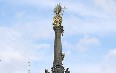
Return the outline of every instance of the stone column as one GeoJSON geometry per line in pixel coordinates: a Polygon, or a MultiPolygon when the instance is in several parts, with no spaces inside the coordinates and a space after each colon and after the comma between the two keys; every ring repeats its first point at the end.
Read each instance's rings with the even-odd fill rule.
{"type": "Polygon", "coordinates": [[[62,47],[61,40],[61,36],[64,30],[63,31],[63,26],[53,26],[53,27],[55,34],[54,47],[54,60],[52,69],[52,73],[64,73],[64,67],[62,66],[63,64],[62,63],[64,56],[64,54],[62,52],[62,47]]]}

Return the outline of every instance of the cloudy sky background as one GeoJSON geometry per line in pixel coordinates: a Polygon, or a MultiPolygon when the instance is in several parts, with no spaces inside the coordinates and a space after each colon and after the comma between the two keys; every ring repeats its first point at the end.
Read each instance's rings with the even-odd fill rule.
{"type": "Polygon", "coordinates": [[[65,68],[69,67],[71,72],[72,73],[115,73],[116,71],[116,1],[114,0],[0,0],[0,61],[0,73],[27,73],[29,68],[28,67],[28,63],[30,60],[31,68],[31,73],[44,73],[44,69],[49,69],[50,72],[51,70],[53,60],[54,32],[52,28],[53,18],[54,15],[53,10],[56,4],[60,3],[64,6],[66,5],[67,9],[65,11],[63,16],[64,36],[62,37],[62,41],[63,51],[66,55],[65,59],[64,60],[64,66],[65,68]]]}

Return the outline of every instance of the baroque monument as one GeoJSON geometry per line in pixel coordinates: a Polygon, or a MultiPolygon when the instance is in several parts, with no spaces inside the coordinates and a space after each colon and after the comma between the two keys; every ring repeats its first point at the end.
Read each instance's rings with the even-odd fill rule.
{"type": "MultiPolygon", "coordinates": [[[[63,63],[62,62],[64,59],[65,54],[62,53],[62,49],[61,38],[61,34],[63,37],[63,33],[64,29],[63,31],[62,20],[62,16],[65,8],[66,7],[62,8],[61,4],[57,4],[55,8],[54,9],[54,13],[55,15],[53,19],[53,29],[55,33],[54,46],[54,56],[53,67],[51,69],[52,73],[70,73],[69,69],[68,71],[69,68],[65,69],[63,66],[63,63]]],[[[51,72],[47,72],[49,71],[45,69],[45,73],[49,73],[51,72]]]]}

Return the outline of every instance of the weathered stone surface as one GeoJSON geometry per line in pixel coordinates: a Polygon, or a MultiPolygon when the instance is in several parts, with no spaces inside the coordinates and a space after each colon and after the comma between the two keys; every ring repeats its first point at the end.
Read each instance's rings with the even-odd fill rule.
{"type": "Polygon", "coordinates": [[[54,45],[54,60],[52,69],[52,73],[64,73],[64,67],[62,66],[63,64],[62,65],[63,57],[64,57],[62,53],[62,48],[61,39],[61,35],[64,30],[63,31],[63,26],[59,26],[59,27],[54,26],[53,28],[55,32],[55,36],[54,45]]]}

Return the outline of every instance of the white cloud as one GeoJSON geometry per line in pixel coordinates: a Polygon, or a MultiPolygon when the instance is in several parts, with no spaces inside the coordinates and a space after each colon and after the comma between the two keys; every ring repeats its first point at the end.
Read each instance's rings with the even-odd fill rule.
{"type": "Polygon", "coordinates": [[[18,23],[11,28],[17,31],[22,34],[23,37],[25,37],[25,39],[29,39],[27,38],[32,39],[48,39],[52,37],[52,35],[53,35],[51,22],[48,20],[43,20],[39,21],[36,21],[32,22],[34,21],[30,22],[32,21],[25,23],[19,23],[21,24],[18,23]]]}
{"type": "MultiPolygon", "coordinates": [[[[112,6],[113,1],[103,0],[93,0],[95,1],[95,5],[91,6],[90,4],[90,6],[83,3],[72,3],[71,1],[71,3],[67,1],[62,1],[60,2],[64,5],[66,5],[67,9],[65,12],[65,14],[69,13],[68,14],[67,16],[70,16],[68,17],[63,17],[63,24],[65,28],[64,29],[66,34],[70,35],[85,34],[89,34],[87,33],[92,34],[90,33],[94,34],[94,33],[102,35],[104,34],[108,34],[112,32],[116,32],[116,24],[115,26],[116,22],[115,23],[116,16],[113,14],[116,13],[115,11],[112,11],[116,9],[115,5],[113,4],[114,6],[112,6]],[[109,13],[106,11],[101,9],[102,7],[101,5],[99,8],[99,3],[103,4],[104,5],[102,6],[108,5],[112,5],[110,6],[112,7],[108,8],[105,9],[109,9],[110,13],[109,13]],[[104,4],[102,3],[106,3],[104,4]],[[69,29],[70,27],[70,31],[69,29]],[[110,10],[111,9],[113,10],[110,10]]],[[[22,5],[21,3],[28,4],[34,6],[36,7],[34,8],[41,8],[41,6],[45,8],[46,10],[51,8],[48,7],[52,7],[51,9],[53,10],[54,7],[57,2],[58,1],[48,1],[42,0],[44,1],[36,0],[25,0],[21,1],[23,0],[17,2],[13,0],[9,2],[16,4],[18,3],[22,5]]],[[[51,20],[53,19],[49,20],[49,19],[45,17],[45,21],[44,20],[40,21],[42,20],[38,20],[37,24],[36,22],[36,26],[40,26],[39,24],[42,24],[41,26],[42,30],[43,29],[47,29],[46,28],[43,24],[50,23],[51,24],[47,24],[47,25],[51,25],[53,23],[49,21],[53,21],[51,20]],[[47,23],[40,23],[42,22],[46,22],[47,23]]],[[[25,13],[25,11],[21,12],[16,13],[16,16],[19,17],[24,15],[25,13]]],[[[30,29],[31,29],[35,28],[28,25],[30,24],[29,23],[26,25],[21,27],[21,28],[27,26],[29,26],[29,28],[30,29]]],[[[51,33],[48,33],[44,32],[43,34],[47,36],[51,33]]],[[[39,36],[44,37],[46,36],[37,35],[36,33],[37,37],[39,36]]],[[[33,20],[31,24],[35,23],[33,22],[33,20]]],[[[43,15],[42,19],[44,17],[43,15]]],[[[33,30],[29,31],[31,32],[33,30]]],[[[50,27],[52,26],[47,26],[50,27]]],[[[36,39],[36,36],[35,37],[36,39]]]]}
{"type": "Polygon", "coordinates": [[[80,51],[85,51],[91,48],[93,46],[95,47],[96,46],[97,47],[100,44],[100,40],[98,38],[92,37],[90,38],[90,37],[85,37],[79,40],[79,42],[76,44],[75,48],[77,48],[78,50],[80,50],[80,51]],[[97,46],[96,45],[97,45],[97,46]]]}
{"type": "Polygon", "coordinates": [[[116,71],[116,69],[111,67],[106,66],[109,68],[104,68],[101,63],[101,65],[99,64],[87,64],[85,65],[70,65],[70,68],[69,68],[72,73],[77,73],[75,72],[80,73],[115,73],[116,71]]]}
{"type": "Polygon", "coordinates": [[[115,66],[116,62],[116,49],[115,48],[113,49],[109,49],[107,53],[104,57],[106,57],[104,59],[111,64],[114,64],[115,66]]]}
{"type": "MultiPolygon", "coordinates": [[[[35,21],[25,21],[25,23],[19,23],[17,22],[16,24],[9,27],[0,27],[0,59],[2,59],[2,61],[0,63],[0,73],[27,73],[27,64],[26,64],[29,59],[34,62],[34,61],[38,61],[38,63],[40,63],[39,61],[44,61],[48,62],[49,60],[52,62],[50,57],[48,52],[49,48],[51,48],[50,44],[46,43],[41,43],[41,40],[46,40],[53,38],[53,33],[54,35],[52,28],[52,19],[49,20],[49,19],[45,17],[46,18],[35,21]],[[36,44],[35,42],[36,40],[36,44]]],[[[107,33],[116,32],[115,12],[116,8],[115,2],[106,0],[95,0],[97,5],[93,6],[88,6],[84,4],[76,3],[72,3],[72,4],[67,2],[62,4],[64,5],[68,8],[65,13],[69,12],[68,16],[63,18],[64,21],[63,22],[65,33],[63,34],[74,36],[72,35],[83,34],[102,34],[107,33]],[[96,8],[99,6],[104,9],[103,10],[103,11],[96,8]]],[[[116,72],[115,62],[112,63],[111,64],[112,60],[113,60],[116,61],[114,58],[115,58],[116,54],[115,49],[108,51],[107,57],[111,59],[111,58],[113,59],[111,60],[107,62],[104,60],[103,59],[104,64],[100,65],[92,64],[94,65],[88,64],[90,65],[77,65],[76,63],[74,64],[78,66],[69,65],[70,68],[71,66],[71,72],[75,73],[114,73],[116,72]]],[[[72,49],[76,49],[75,48],[79,51],[85,51],[89,50],[93,47],[95,47],[99,46],[101,42],[100,41],[99,39],[95,37],[90,37],[86,36],[77,41],[73,44],[72,43],[68,41],[64,41],[63,44],[64,48],[68,49],[70,50],[66,50],[66,55],[70,55],[72,51],[72,49]]],[[[52,7],[53,8],[57,1],[47,0],[48,1],[44,0],[40,1],[41,0],[22,0],[18,1],[14,0],[10,0],[9,3],[16,5],[28,5],[33,6],[39,8],[43,7],[47,9],[52,7]]],[[[24,10],[23,12],[20,12],[16,13],[16,17],[21,18],[26,14],[24,10]]],[[[44,72],[44,68],[46,67],[35,68],[36,71],[35,72],[39,71],[41,68],[41,72],[44,72]]],[[[43,14],[43,16],[42,18],[45,16],[43,14]]],[[[4,14],[0,14],[3,15],[4,17],[4,14]]]]}
{"type": "Polygon", "coordinates": [[[107,55],[107,57],[110,57],[108,58],[112,57],[116,57],[116,49],[113,49],[109,50],[109,51],[107,55]]]}
{"type": "Polygon", "coordinates": [[[23,18],[24,16],[25,14],[26,16],[26,11],[20,11],[16,13],[16,18],[23,18]]]}
{"type": "Polygon", "coordinates": [[[80,73],[104,73],[101,71],[101,67],[98,65],[94,65],[90,64],[88,65],[81,65],[75,66],[77,65],[71,65],[70,68],[71,66],[70,71],[73,73],[77,73],[75,72],[80,73]]]}
{"type": "Polygon", "coordinates": [[[114,0],[94,0],[96,4],[97,5],[101,7],[101,8],[107,12],[112,15],[115,15],[116,17],[116,1],[114,0]]]}
{"type": "Polygon", "coordinates": [[[91,17],[89,16],[98,17],[105,17],[103,16],[106,15],[101,12],[99,11],[98,13],[97,9],[94,9],[86,5],[78,3],[77,5],[77,3],[69,4],[71,3],[67,4],[67,8],[69,8],[67,10],[72,13],[77,14],[83,16],[87,16],[91,17]]]}
{"type": "Polygon", "coordinates": [[[56,1],[50,0],[18,0],[20,1],[10,0],[11,1],[6,0],[6,2],[8,2],[14,5],[26,5],[37,6],[46,7],[50,7],[51,8],[52,6],[53,8],[56,3],[56,1]]]}
{"type": "Polygon", "coordinates": [[[68,63],[68,67],[71,67],[69,68],[71,72],[76,73],[115,73],[116,71],[116,49],[111,49],[104,55],[106,56],[103,56],[100,62],[96,63],[83,63],[85,64],[80,63],[82,64],[78,63],[78,65],[75,63],[72,64],[68,63]]]}
{"type": "Polygon", "coordinates": [[[69,49],[77,49],[78,51],[82,51],[83,52],[88,50],[92,48],[92,47],[96,47],[100,45],[101,43],[99,39],[95,37],[91,37],[85,36],[78,41],[76,41],[76,43],[71,44],[70,42],[66,41],[63,42],[64,47],[68,48],[69,49]]]}
{"type": "Polygon", "coordinates": [[[94,19],[90,18],[91,19],[86,18],[89,20],[84,19],[86,20],[81,20],[81,19],[75,16],[72,16],[72,17],[64,19],[63,23],[65,24],[63,24],[65,28],[64,27],[64,31],[65,29],[64,34],[68,35],[72,35],[85,34],[91,34],[102,35],[109,34],[115,32],[116,32],[116,21],[115,23],[114,19],[110,18],[112,19],[100,19],[102,18],[98,19],[96,19],[92,18],[94,19]]]}
{"type": "MultiPolygon", "coordinates": [[[[2,51],[0,55],[0,57],[1,57],[3,61],[10,62],[13,60],[23,61],[25,59],[23,55],[24,54],[22,54],[19,52],[15,50],[16,51],[12,50],[4,50],[6,51],[2,51]]],[[[8,49],[10,49],[9,46],[8,49]]]]}
{"type": "MultiPolygon", "coordinates": [[[[63,19],[64,21],[63,20],[63,24],[65,28],[66,29],[64,29],[67,35],[71,35],[84,34],[94,34],[94,33],[98,35],[111,34],[109,33],[116,32],[116,20],[115,22],[116,17],[115,12],[116,14],[115,8],[116,10],[116,6],[115,2],[112,1],[114,0],[94,0],[97,1],[99,3],[101,3],[102,6],[101,5],[100,7],[98,3],[97,5],[95,1],[95,5],[89,5],[84,4],[80,3],[68,3],[67,1],[67,8],[66,13],[68,13],[67,17],[63,19]],[[102,7],[103,5],[103,7],[107,6],[111,8],[105,8],[109,11],[111,12],[107,12],[107,11],[102,9],[102,7]]],[[[94,4],[94,2],[92,3],[94,4]]]]}
{"type": "Polygon", "coordinates": [[[43,39],[40,38],[44,38],[49,39],[49,35],[51,36],[50,34],[47,36],[46,32],[47,34],[48,32],[44,31],[47,30],[48,28],[46,29],[46,27],[41,28],[43,31],[41,31],[37,25],[25,25],[18,27],[16,23],[16,25],[9,27],[4,27],[6,26],[2,27],[1,25],[0,30],[0,59],[2,60],[0,65],[0,73],[21,73],[21,72],[25,73],[27,72],[27,68],[26,63],[30,60],[34,62],[35,61],[44,61],[50,57],[51,56],[45,54],[49,54],[49,52],[47,52],[51,46],[51,45],[47,43],[43,43],[33,42],[34,41],[37,39],[38,39],[38,41],[43,39]]]}

